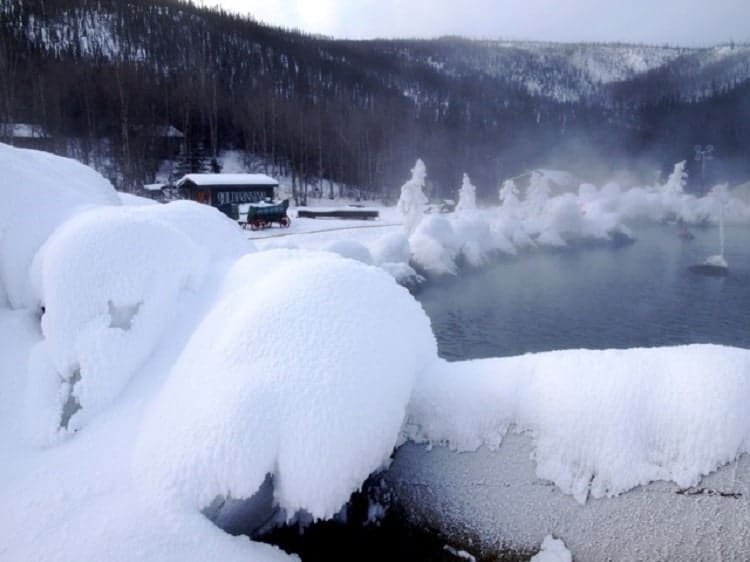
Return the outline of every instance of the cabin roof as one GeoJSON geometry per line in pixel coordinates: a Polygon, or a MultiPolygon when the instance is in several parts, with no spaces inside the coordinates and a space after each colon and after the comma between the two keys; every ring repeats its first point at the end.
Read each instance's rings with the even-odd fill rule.
{"type": "Polygon", "coordinates": [[[187,174],[177,181],[176,185],[180,187],[189,182],[201,187],[224,186],[234,186],[238,187],[247,186],[257,186],[274,187],[278,185],[278,181],[264,174],[187,174]]]}

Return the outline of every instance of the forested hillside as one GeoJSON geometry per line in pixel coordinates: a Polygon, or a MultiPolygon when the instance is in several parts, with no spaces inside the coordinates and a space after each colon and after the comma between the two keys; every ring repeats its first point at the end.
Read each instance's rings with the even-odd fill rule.
{"type": "Polygon", "coordinates": [[[228,147],[265,157],[270,173],[292,173],[298,186],[325,177],[388,196],[396,191],[417,156],[424,158],[436,191],[448,194],[460,184],[460,173],[467,171],[485,195],[495,191],[498,181],[535,166],[564,166],[595,179],[623,166],[635,171],[667,169],[675,160],[692,159],[694,144],[714,143],[717,159],[711,166],[712,179],[734,180],[750,174],[750,48],[738,44],[705,50],[625,45],[567,45],[474,41],[456,38],[416,41],[341,41],[265,26],[244,18],[174,0],[2,0],[0,12],[0,122],[39,124],[51,136],[54,150],[71,154],[105,172],[121,189],[134,190],[152,180],[162,160],[177,157],[192,163],[197,153],[209,157],[228,147]],[[175,146],[158,133],[171,125],[184,133],[175,146]]]}

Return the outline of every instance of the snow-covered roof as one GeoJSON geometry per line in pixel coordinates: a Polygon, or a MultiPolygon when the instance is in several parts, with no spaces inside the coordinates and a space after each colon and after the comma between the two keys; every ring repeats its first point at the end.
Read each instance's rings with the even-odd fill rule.
{"type": "Polygon", "coordinates": [[[175,183],[180,188],[185,182],[189,181],[199,186],[237,186],[254,185],[261,186],[278,185],[278,181],[264,174],[242,174],[238,173],[234,174],[187,174],[175,183]]]}
{"type": "Polygon", "coordinates": [[[50,138],[50,136],[42,126],[24,123],[0,123],[0,136],[14,138],[35,138],[39,139],[46,138],[50,138]]]}

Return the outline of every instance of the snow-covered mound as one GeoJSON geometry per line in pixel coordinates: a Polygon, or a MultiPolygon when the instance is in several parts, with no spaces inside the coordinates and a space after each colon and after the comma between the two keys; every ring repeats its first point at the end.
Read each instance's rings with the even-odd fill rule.
{"type": "Polygon", "coordinates": [[[294,251],[279,251],[247,255],[230,270],[227,287],[192,337],[153,404],[143,426],[136,464],[138,479],[149,495],[170,494],[199,510],[207,507],[216,496],[244,498],[256,492],[268,473],[274,476],[276,502],[290,514],[302,509],[317,518],[334,515],[363,480],[386,461],[396,442],[416,373],[436,358],[436,346],[428,321],[418,304],[384,272],[325,254],[294,251]],[[368,306],[363,306],[362,289],[366,285],[368,306]]]}
{"type": "Polygon", "coordinates": [[[67,219],[85,207],[95,205],[119,205],[119,198],[110,183],[94,170],[75,161],[43,152],[18,149],[4,144],[0,144],[0,235],[0,304],[7,298],[13,307],[35,306],[27,274],[35,253],[54,230],[67,219]]]}
{"type": "Polygon", "coordinates": [[[33,414],[37,437],[42,442],[48,441],[60,431],[76,431],[112,401],[159,344],[173,319],[181,296],[186,291],[195,291],[201,286],[214,250],[222,253],[244,241],[233,239],[233,225],[217,212],[193,202],[143,207],[101,207],[80,213],[59,227],[37,255],[33,273],[38,299],[45,309],[41,324],[44,340],[33,350],[29,399],[41,409],[33,414]]]}

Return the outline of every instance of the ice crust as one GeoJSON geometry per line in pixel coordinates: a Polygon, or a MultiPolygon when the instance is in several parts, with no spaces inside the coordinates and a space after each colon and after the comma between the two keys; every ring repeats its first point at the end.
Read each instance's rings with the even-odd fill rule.
{"type": "Polygon", "coordinates": [[[750,450],[750,411],[744,405],[750,393],[750,350],[711,345],[692,345],[669,348],[618,350],[574,350],[532,354],[517,357],[452,363],[444,362],[419,379],[409,409],[408,436],[414,441],[444,443],[457,451],[472,451],[482,446],[498,449],[508,431],[530,433],[535,443],[536,476],[555,483],[559,489],[584,504],[588,497],[611,497],[656,480],[672,481],[685,488],[697,485],[702,477],[750,450]]]}

